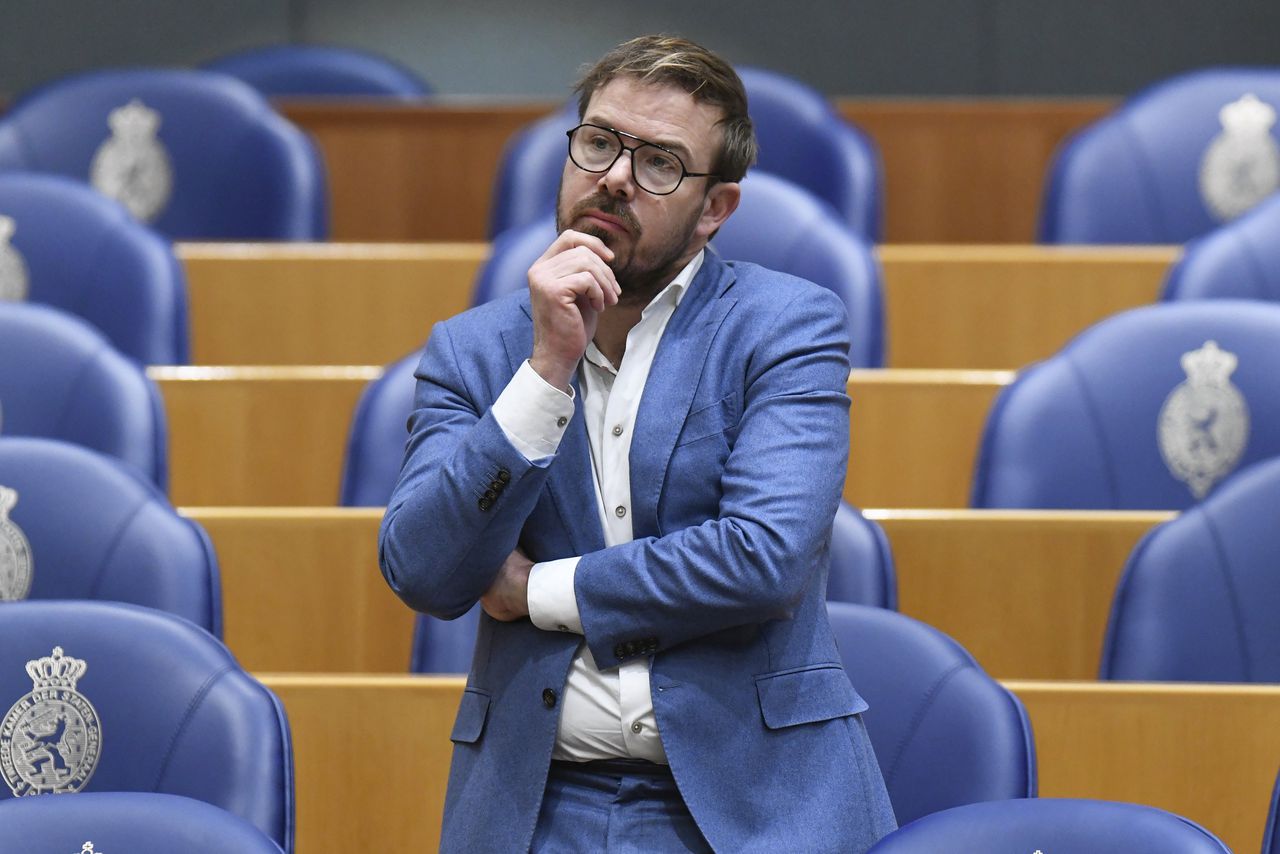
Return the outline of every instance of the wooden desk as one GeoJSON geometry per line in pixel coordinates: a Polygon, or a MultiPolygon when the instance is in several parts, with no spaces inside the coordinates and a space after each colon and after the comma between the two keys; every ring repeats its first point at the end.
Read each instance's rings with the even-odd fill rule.
{"type": "MultiPolygon", "coordinates": [[[[1096,674],[1113,591],[1130,550],[1146,531],[1172,514],[1017,511],[949,511],[871,510],[866,513],[887,531],[897,570],[901,612],[940,628],[968,649],[989,672],[1001,678],[1092,679],[1096,674]]],[[[223,584],[225,639],[246,669],[265,671],[371,673],[402,673],[407,670],[414,615],[388,590],[377,568],[376,539],[381,508],[245,508],[187,508],[182,512],[207,528],[218,554],[223,584]]]]}
{"type": "MultiPolygon", "coordinates": [[[[262,367],[152,367],[147,374],[158,383],[164,400],[170,429],[170,498],[175,504],[198,506],[328,506],[336,504],[350,420],[365,385],[381,374],[381,367],[262,367]]],[[[844,493],[858,507],[965,507],[968,501],[973,462],[988,406],[999,388],[1013,378],[1006,372],[883,371],[853,371],[848,388],[853,404],[851,420],[851,461],[844,493]]]]}
{"type": "MultiPolygon", "coordinates": [[[[1143,803],[1170,810],[1203,824],[1237,852],[1259,851],[1272,784],[1280,761],[1280,687],[1020,682],[1010,684],[1027,707],[1035,730],[1042,796],[1099,798],[1143,803]]],[[[283,699],[294,737],[299,851],[314,854],[400,850],[409,839],[417,850],[437,849],[450,750],[448,736],[464,681],[422,677],[310,676],[264,674],[259,677],[283,699]]]]}

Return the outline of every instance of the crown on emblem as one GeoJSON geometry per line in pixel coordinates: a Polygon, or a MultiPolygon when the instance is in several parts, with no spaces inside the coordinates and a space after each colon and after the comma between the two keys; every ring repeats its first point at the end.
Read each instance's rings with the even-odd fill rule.
{"type": "Polygon", "coordinates": [[[0,214],[0,244],[4,244],[9,242],[16,229],[15,219],[0,214]]]}
{"type": "Polygon", "coordinates": [[[1184,353],[1180,360],[1183,369],[1193,384],[1204,383],[1216,385],[1225,383],[1238,364],[1238,359],[1234,354],[1219,348],[1215,341],[1209,339],[1200,349],[1184,353]]]}
{"type": "Polygon", "coordinates": [[[108,123],[115,135],[130,138],[141,138],[153,136],[160,125],[160,116],[158,112],[146,106],[140,99],[134,98],[126,105],[111,111],[108,118],[108,123]]]}
{"type": "Polygon", "coordinates": [[[16,505],[18,497],[16,490],[0,485],[0,517],[6,516],[9,511],[16,505]]]}
{"type": "Polygon", "coordinates": [[[1266,133],[1276,120],[1277,114],[1274,108],[1251,93],[1247,93],[1236,101],[1226,105],[1219,112],[1220,121],[1223,127],[1229,130],[1244,133],[1266,133]]]}
{"type": "Polygon", "coordinates": [[[64,688],[74,690],[78,679],[86,672],[87,666],[85,661],[64,655],[61,647],[55,647],[51,656],[27,662],[26,671],[33,680],[36,688],[64,688]]]}

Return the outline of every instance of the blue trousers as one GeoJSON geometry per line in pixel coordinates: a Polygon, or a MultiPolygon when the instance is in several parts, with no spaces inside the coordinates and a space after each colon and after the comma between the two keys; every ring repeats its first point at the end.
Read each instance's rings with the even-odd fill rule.
{"type": "Polygon", "coordinates": [[[711,852],[683,801],[668,767],[632,760],[610,760],[585,763],[552,762],[531,851],[535,854],[666,854],[670,852],[711,852]]]}

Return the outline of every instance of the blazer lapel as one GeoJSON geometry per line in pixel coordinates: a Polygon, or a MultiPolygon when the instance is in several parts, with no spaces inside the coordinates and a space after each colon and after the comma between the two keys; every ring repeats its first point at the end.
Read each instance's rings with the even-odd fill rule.
{"type": "Polygon", "coordinates": [[[732,272],[709,248],[702,266],[670,321],[658,346],[637,414],[630,452],[630,470],[634,537],[661,536],[657,508],[662,486],[675,443],[690,409],[695,391],[705,367],[710,346],[723,320],[736,301],[725,296],[724,292],[735,279],[732,272]]]}

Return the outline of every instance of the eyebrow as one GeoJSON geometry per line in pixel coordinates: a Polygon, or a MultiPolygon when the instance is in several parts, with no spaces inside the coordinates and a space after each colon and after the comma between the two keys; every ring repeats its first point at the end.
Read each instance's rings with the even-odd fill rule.
{"type": "MultiPolygon", "coordinates": [[[[678,155],[686,163],[692,159],[692,153],[683,143],[673,140],[649,139],[631,134],[637,138],[647,143],[653,144],[669,150],[678,155]]],[[[597,125],[615,130],[619,130],[606,120],[598,116],[592,116],[588,115],[581,120],[585,123],[597,125]]],[[[630,132],[620,131],[624,133],[630,132]]]]}

